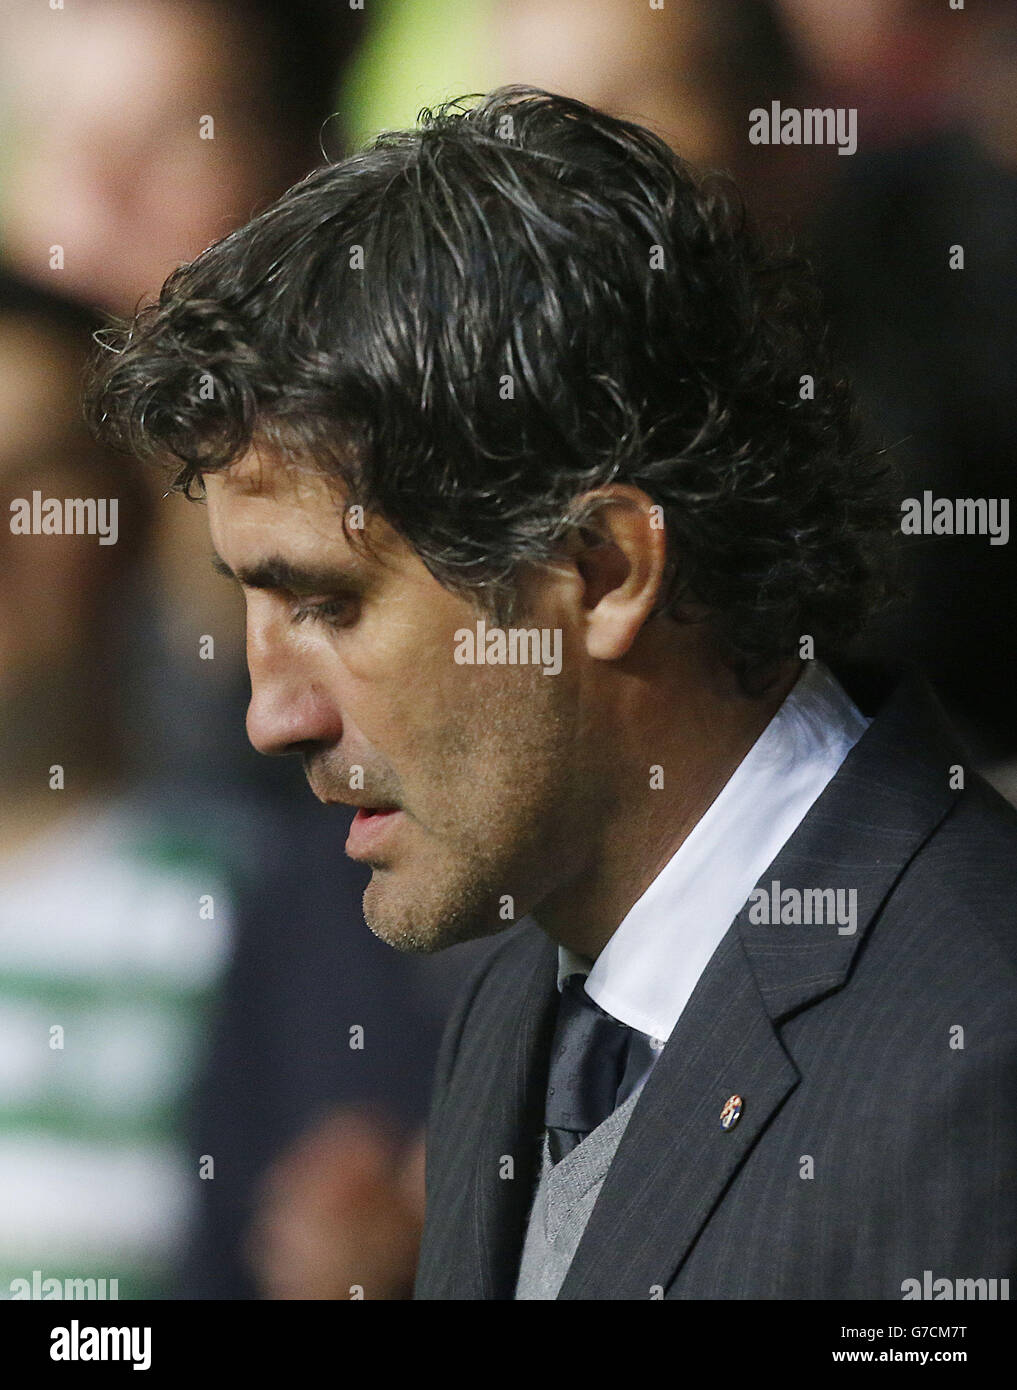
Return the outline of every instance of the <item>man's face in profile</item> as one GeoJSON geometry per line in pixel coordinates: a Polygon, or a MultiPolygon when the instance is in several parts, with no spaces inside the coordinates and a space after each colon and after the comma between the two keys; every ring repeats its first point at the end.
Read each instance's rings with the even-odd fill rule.
{"type": "Polygon", "coordinates": [[[576,829],[585,773],[578,740],[581,707],[559,583],[535,578],[526,594],[526,627],[563,627],[564,661],[559,675],[546,675],[538,664],[469,665],[454,661],[456,630],[476,627],[479,610],[437,582],[414,551],[384,522],[369,519],[370,549],[350,543],[343,531],[343,490],[312,467],[269,460],[253,451],[233,467],[205,477],[212,539],[219,556],[243,584],[247,605],[247,652],[253,692],[246,725],[252,743],[262,753],[302,752],[310,785],[320,801],[363,806],[351,831],[348,852],[374,869],[364,900],[365,917],[376,936],[402,949],[433,950],[511,925],[579,869],[576,829]]]}

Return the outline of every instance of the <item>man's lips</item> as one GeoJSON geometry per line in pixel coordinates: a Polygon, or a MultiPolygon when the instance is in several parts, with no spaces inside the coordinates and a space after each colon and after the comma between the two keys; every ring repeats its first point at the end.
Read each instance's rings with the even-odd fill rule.
{"type": "Polygon", "coordinates": [[[398,822],[403,813],[399,808],[376,808],[360,807],[351,823],[345,848],[348,856],[354,859],[369,857],[398,822]]]}

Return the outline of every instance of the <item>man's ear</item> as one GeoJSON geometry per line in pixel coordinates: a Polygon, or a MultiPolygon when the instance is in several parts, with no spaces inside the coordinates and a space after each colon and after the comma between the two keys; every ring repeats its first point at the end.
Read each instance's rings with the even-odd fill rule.
{"type": "Polygon", "coordinates": [[[596,489],[578,500],[582,507],[594,501],[596,508],[574,537],[569,554],[582,582],[586,650],[594,659],[613,660],[625,656],[643,626],[659,604],[669,569],[666,531],[660,518],[660,510],[644,492],[632,486],[619,484],[596,489]]]}

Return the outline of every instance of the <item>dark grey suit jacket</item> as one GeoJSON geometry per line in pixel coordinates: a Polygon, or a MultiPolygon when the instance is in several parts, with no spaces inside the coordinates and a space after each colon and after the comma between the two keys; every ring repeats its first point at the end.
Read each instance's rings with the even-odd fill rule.
{"type": "MultiPolygon", "coordinates": [[[[1017,1262],[1017,813],[968,770],[964,790],[952,790],[950,769],[964,760],[934,698],[920,679],[907,678],[875,704],[845,682],[873,722],[767,872],[759,886],[857,888],[857,932],[848,936],[827,925],[752,925],[744,908],[717,949],[640,1095],[561,1291],[561,1299],[902,1299],[909,1279],[1015,1278],[1017,1262]],[[743,1098],[742,1118],[725,1132],[719,1112],[733,1093],[743,1098]]],[[[517,928],[470,983],[448,1023],[438,1062],[428,1138],[427,1216],[415,1294],[418,1299],[511,1299],[537,1170],[549,1050],[556,1009],[556,947],[538,928],[517,928]]]]}

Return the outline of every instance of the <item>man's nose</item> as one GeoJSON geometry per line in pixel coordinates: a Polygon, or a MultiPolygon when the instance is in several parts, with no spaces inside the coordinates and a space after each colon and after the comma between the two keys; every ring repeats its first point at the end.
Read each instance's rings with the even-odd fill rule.
{"type": "Polygon", "coordinates": [[[309,657],[289,643],[274,638],[270,629],[248,624],[247,653],[252,692],[246,719],[248,739],[258,752],[272,756],[306,752],[309,746],[337,742],[342,735],[342,723],[336,703],[326,692],[322,683],[311,669],[309,657]]]}

